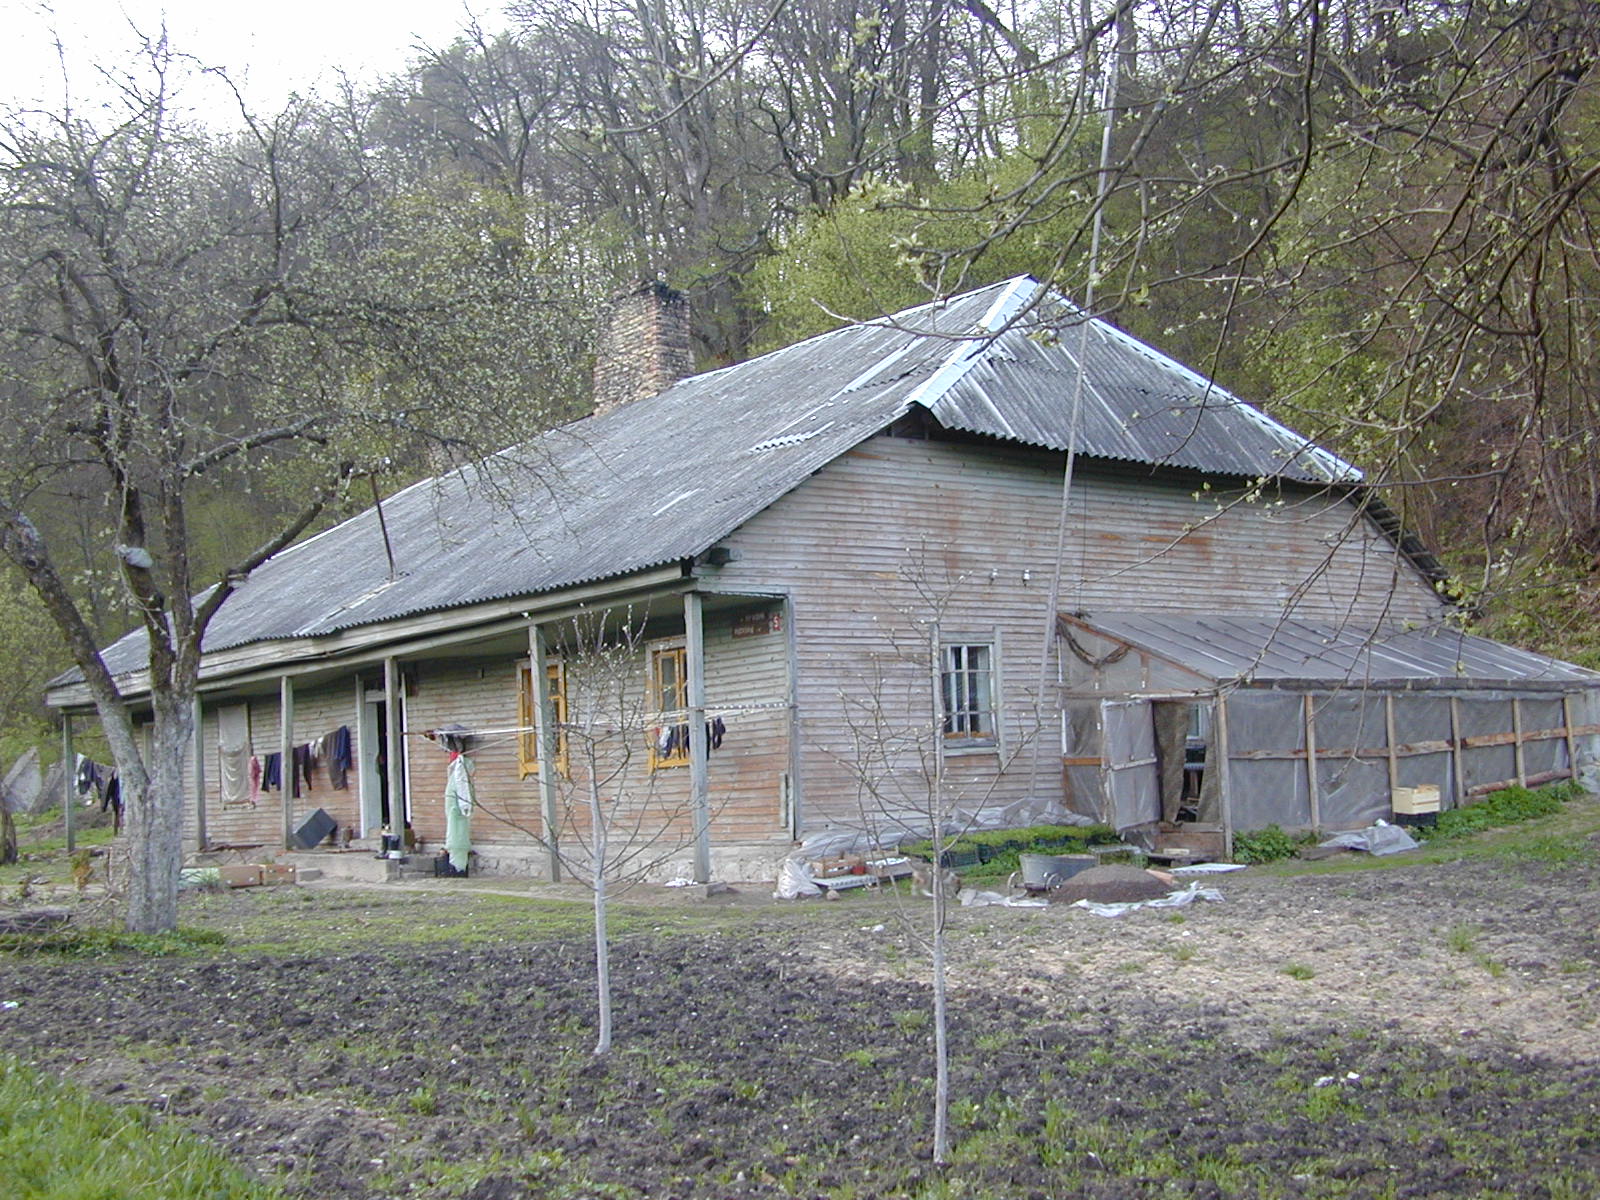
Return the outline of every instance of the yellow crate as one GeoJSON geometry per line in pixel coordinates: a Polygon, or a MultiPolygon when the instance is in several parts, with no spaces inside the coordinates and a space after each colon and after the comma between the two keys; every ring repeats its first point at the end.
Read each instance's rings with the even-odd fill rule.
{"type": "Polygon", "coordinates": [[[1441,789],[1435,785],[1423,785],[1415,787],[1401,787],[1393,789],[1392,798],[1392,810],[1397,815],[1416,815],[1440,812],[1441,803],[1441,789]]]}

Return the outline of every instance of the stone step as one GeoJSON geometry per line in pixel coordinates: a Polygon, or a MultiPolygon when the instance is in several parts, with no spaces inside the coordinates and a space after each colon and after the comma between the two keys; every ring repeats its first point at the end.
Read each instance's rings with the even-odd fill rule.
{"type": "Polygon", "coordinates": [[[380,858],[368,851],[313,850],[281,853],[276,861],[296,866],[298,879],[303,882],[315,878],[369,882],[392,882],[402,874],[403,864],[395,860],[380,858]]]}

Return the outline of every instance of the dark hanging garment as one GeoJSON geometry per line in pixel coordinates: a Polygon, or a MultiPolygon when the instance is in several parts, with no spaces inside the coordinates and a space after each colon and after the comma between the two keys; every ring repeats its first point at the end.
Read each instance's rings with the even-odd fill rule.
{"type": "Polygon", "coordinates": [[[120,789],[120,779],[116,773],[112,772],[105,786],[101,808],[102,813],[110,809],[113,815],[114,827],[114,835],[120,835],[122,825],[123,805],[120,789]]]}
{"type": "Polygon", "coordinates": [[[713,719],[708,725],[708,744],[710,749],[720,749],[726,732],[725,721],[719,716],[713,719]]]}
{"type": "Polygon", "coordinates": [[[263,761],[262,786],[264,790],[281,790],[282,784],[282,757],[280,752],[274,752],[266,755],[263,761]]]}
{"type": "Polygon", "coordinates": [[[97,797],[103,794],[104,779],[100,766],[86,756],[80,756],[78,767],[75,779],[77,793],[80,797],[88,794],[92,788],[97,797]]]}
{"type": "Polygon", "coordinates": [[[348,788],[348,773],[352,765],[352,750],[350,729],[346,726],[339,726],[329,737],[329,748],[327,768],[330,783],[334,789],[343,790],[348,788]]]}
{"type": "Polygon", "coordinates": [[[303,779],[306,792],[312,791],[312,769],[315,761],[309,744],[303,744],[293,748],[293,795],[298,798],[301,794],[301,785],[303,779]]]}

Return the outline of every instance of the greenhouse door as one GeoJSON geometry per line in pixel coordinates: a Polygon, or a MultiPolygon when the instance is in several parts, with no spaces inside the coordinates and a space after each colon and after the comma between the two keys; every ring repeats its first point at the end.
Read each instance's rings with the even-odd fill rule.
{"type": "Polygon", "coordinates": [[[1118,830],[1161,820],[1161,799],[1152,709],[1149,701],[1105,701],[1102,706],[1104,791],[1109,822],[1118,830]]]}

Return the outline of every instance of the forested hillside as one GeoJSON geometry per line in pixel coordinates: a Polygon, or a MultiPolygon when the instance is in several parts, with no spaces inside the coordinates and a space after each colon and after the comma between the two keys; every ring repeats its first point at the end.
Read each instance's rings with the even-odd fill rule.
{"type": "Polygon", "coordinates": [[[177,599],[246,572],[262,555],[444,465],[466,461],[585,410],[590,329],[604,300],[638,277],[663,277],[691,297],[700,365],[718,366],[835,325],[1028,271],[1358,462],[1451,570],[1462,598],[1489,633],[1597,663],[1600,384],[1593,349],[1600,308],[1595,221],[1600,215],[1600,7],[1586,0],[1083,0],[1081,5],[973,0],[529,0],[419,55],[406,74],[264,112],[193,113],[183,100],[201,73],[165,44],[144,47],[112,106],[0,116],[0,479],[8,556],[36,579],[41,545],[64,591],[40,604],[15,571],[0,592],[0,760],[49,733],[35,697],[48,674],[71,663],[60,630],[100,642],[138,623],[173,634],[173,671],[184,667],[183,631],[205,618],[177,599]]]}

